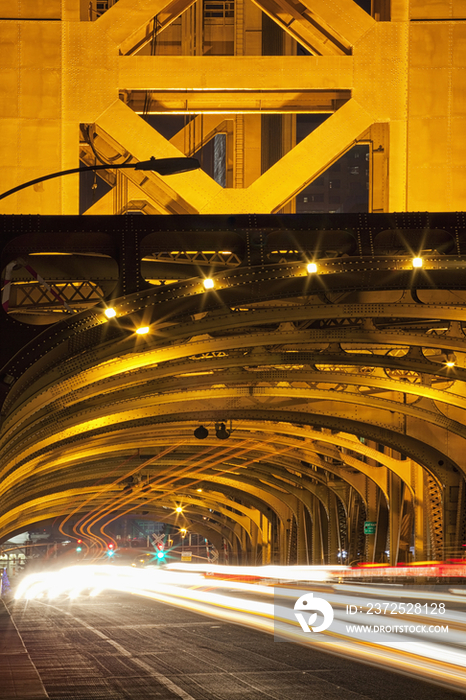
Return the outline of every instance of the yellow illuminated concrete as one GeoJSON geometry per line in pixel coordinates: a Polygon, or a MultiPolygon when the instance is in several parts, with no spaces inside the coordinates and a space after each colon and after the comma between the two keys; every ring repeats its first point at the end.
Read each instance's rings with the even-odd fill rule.
{"type": "MultiPolygon", "coordinates": [[[[94,22],[78,20],[78,2],[9,2],[2,0],[0,27],[0,104],[1,142],[0,189],[4,191],[30,179],[79,165],[79,124],[96,124],[112,146],[139,159],[184,154],[183,137],[169,141],[149,126],[130,108],[139,109],[131,91],[153,91],[154,112],[168,113],[213,112],[236,115],[231,138],[230,173],[224,190],[202,171],[164,178],[149,174],[146,180],[127,170],[124,176],[142,192],[136,200],[146,212],[185,213],[277,212],[355,142],[365,142],[372,125],[387,125],[381,156],[371,158],[371,205],[375,211],[431,210],[444,211],[463,210],[466,192],[465,147],[466,105],[466,4],[464,0],[392,0],[391,21],[377,22],[350,0],[307,0],[303,4],[288,0],[262,0],[257,4],[292,36],[312,49],[313,56],[260,56],[260,12],[249,2],[239,3],[235,38],[236,56],[203,56],[189,31],[182,42],[186,55],[163,55],[163,44],[157,45],[157,55],[137,55],[137,51],[147,52],[153,17],[158,15],[160,42],[181,12],[198,13],[190,0],[121,0],[94,22]],[[261,111],[292,115],[307,110],[329,112],[331,117],[303,142],[286,152],[294,143],[293,127],[286,126],[289,136],[282,160],[261,176],[261,111]]],[[[0,203],[0,213],[74,214],[78,208],[78,177],[70,175],[23,191],[0,203]]],[[[108,213],[110,197],[92,210],[108,213]]],[[[289,55],[296,49],[288,42],[282,51],[289,55]]]]}
{"type": "Polygon", "coordinates": [[[464,19],[466,16],[466,5],[465,0],[410,0],[409,5],[409,10],[410,18],[415,20],[422,19],[434,19],[455,18],[464,19]]]}
{"type": "MultiPolygon", "coordinates": [[[[139,160],[144,160],[148,154],[161,158],[170,157],[179,157],[183,155],[178,149],[145,122],[120,100],[116,100],[97,120],[97,124],[121,144],[139,160]]],[[[217,195],[223,189],[202,170],[198,170],[193,172],[170,176],[169,178],[162,178],[154,174],[143,172],[143,178],[138,174],[130,171],[128,176],[143,179],[147,177],[156,187],[161,189],[184,210],[178,213],[194,213],[202,208],[208,200],[217,195]]]]}
{"type": "Polygon", "coordinates": [[[253,211],[264,213],[280,209],[287,200],[319,175],[323,171],[322,163],[330,164],[351,147],[358,138],[372,123],[371,116],[352,99],[339,110],[318,129],[314,131],[278,162],[270,168],[248,188],[243,190],[224,190],[204,209],[202,213],[220,213],[224,210],[226,200],[232,210],[253,211]]]}
{"type": "Polygon", "coordinates": [[[325,0],[303,0],[299,3],[295,0],[254,0],[270,17],[279,23],[281,27],[313,52],[324,55],[347,53],[363,34],[375,24],[374,20],[355,3],[351,0],[333,0],[329,2],[325,0]]]}
{"type": "MultiPolygon", "coordinates": [[[[119,88],[141,90],[214,90],[223,91],[240,90],[273,91],[339,89],[351,88],[353,81],[353,59],[349,56],[315,57],[295,56],[277,57],[267,56],[257,57],[245,56],[227,57],[219,56],[213,57],[183,56],[161,57],[155,62],[151,56],[133,57],[122,56],[118,61],[119,73],[119,88]]],[[[240,94],[237,102],[241,102],[240,94]]]]}

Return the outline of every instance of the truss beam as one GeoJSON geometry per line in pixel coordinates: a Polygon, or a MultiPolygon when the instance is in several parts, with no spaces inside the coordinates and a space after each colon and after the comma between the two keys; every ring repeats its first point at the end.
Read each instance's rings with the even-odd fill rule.
{"type": "Polygon", "coordinates": [[[311,53],[319,55],[328,55],[349,54],[353,45],[374,25],[374,20],[352,0],[336,0],[330,3],[322,0],[254,0],[254,2],[296,40],[308,49],[311,53]]]}
{"type": "MultiPolygon", "coordinates": [[[[147,56],[131,57],[121,56],[118,60],[118,82],[120,89],[160,91],[170,90],[209,91],[275,91],[348,90],[353,86],[353,57],[257,56],[214,57],[204,56],[182,56],[158,57],[154,62],[154,57],[147,56]]],[[[238,102],[242,102],[240,93],[238,102]]]]}
{"type": "Polygon", "coordinates": [[[327,90],[316,91],[303,89],[299,91],[286,90],[278,91],[266,90],[245,92],[232,90],[222,92],[214,90],[205,91],[193,89],[188,91],[184,90],[151,91],[149,95],[149,107],[147,107],[146,92],[133,90],[123,95],[126,104],[138,114],[227,114],[258,114],[271,113],[282,114],[313,113],[332,114],[350,97],[350,90],[331,91],[327,90]]]}

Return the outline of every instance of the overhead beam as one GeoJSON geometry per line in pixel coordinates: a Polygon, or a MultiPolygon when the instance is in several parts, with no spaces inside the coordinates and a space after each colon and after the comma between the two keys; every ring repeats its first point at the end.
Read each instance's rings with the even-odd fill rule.
{"type": "Polygon", "coordinates": [[[306,56],[138,56],[131,57],[120,56],[118,60],[118,84],[120,89],[137,90],[214,90],[221,91],[244,90],[250,91],[269,90],[279,90],[290,91],[351,89],[353,82],[353,60],[351,56],[310,57],[306,56]]]}
{"type": "Polygon", "coordinates": [[[184,90],[151,91],[147,102],[147,92],[134,90],[123,94],[125,103],[139,114],[163,114],[168,112],[172,114],[234,114],[249,113],[253,114],[274,113],[280,114],[289,113],[333,113],[352,96],[350,90],[290,91],[242,91],[184,90]]]}

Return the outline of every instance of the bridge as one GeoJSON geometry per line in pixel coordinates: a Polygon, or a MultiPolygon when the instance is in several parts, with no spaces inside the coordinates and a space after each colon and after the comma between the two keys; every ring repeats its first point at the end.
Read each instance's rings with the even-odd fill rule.
{"type": "Polygon", "coordinates": [[[438,697],[424,679],[440,684],[444,700],[465,689],[463,580],[466,545],[466,337],[465,0],[171,0],[0,0],[0,271],[3,279],[0,319],[0,548],[15,535],[41,527],[67,541],[37,574],[11,583],[0,571],[0,684],[5,697],[156,698],[341,698],[343,688],[355,698],[438,697]],[[331,628],[309,635],[294,614],[299,582],[335,613],[331,628]],[[198,158],[201,168],[166,176],[134,167],[151,158],[198,158]],[[385,611],[377,623],[406,622],[407,632],[371,637],[365,626],[373,610],[385,611]],[[123,551],[131,519],[146,536],[154,523],[153,548],[123,551]],[[383,585],[396,574],[409,580],[411,587],[383,585]],[[449,591],[413,584],[456,581],[449,591]],[[275,643],[276,623],[292,647],[275,643]],[[83,165],[95,172],[56,177],[83,165]],[[190,550],[198,566],[179,561],[190,550]],[[169,568],[153,565],[155,549],[169,568]]]}
{"type": "Polygon", "coordinates": [[[117,518],[131,514],[168,523],[206,537],[230,563],[331,564],[370,561],[396,563],[461,557],[466,542],[464,388],[466,375],[464,326],[466,227],[463,213],[164,217],[109,217],[2,216],[2,269],[9,271],[0,332],[9,342],[2,345],[1,532],[4,539],[42,520],[56,518],[83,523],[83,532],[104,542],[117,518]]]}

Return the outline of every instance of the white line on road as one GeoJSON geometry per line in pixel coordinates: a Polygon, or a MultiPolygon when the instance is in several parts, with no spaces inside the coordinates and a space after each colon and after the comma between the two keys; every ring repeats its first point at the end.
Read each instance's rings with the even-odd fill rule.
{"type": "Polygon", "coordinates": [[[175,694],[183,700],[196,700],[195,698],[172,681],[164,675],[156,671],[147,663],[139,659],[117,642],[113,640],[106,635],[83,620],[69,612],[65,611],[60,608],[41,601],[36,601],[55,609],[71,617],[84,627],[91,631],[99,637],[105,640],[124,656],[131,659],[134,663],[147,672],[162,685],[175,694]]]}

